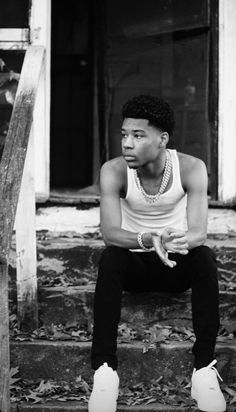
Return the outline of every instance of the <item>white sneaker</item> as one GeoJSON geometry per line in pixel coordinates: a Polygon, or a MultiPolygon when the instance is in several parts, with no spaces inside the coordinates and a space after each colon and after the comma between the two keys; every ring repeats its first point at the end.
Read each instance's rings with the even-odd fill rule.
{"type": "Polygon", "coordinates": [[[191,394],[192,398],[196,400],[198,407],[201,411],[210,412],[224,412],[226,409],[226,402],[224,397],[221,391],[217,377],[222,381],[222,380],[218,372],[213,366],[218,362],[214,359],[209,365],[198,370],[194,369],[192,377],[192,381],[191,394]]]}
{"type": "Polygon", "coordinates": [[[88,407],[88,412],[115,412],[117,407],[117,401],[119,389],[119,378],[117,372],[112,369],[106,362],[94,373],[94,380],[93,389],[89,400],[88,407]]]}

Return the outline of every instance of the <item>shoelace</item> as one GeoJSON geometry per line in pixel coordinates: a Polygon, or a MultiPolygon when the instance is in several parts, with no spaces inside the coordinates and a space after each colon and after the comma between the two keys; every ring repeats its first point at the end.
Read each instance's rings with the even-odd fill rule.
{"type": "Polygon", "coordinates": [[[215,360],[214,360],[206,367],[213,370],[214,370],[218,378],[223,382],[223,380],[220,375],[218,371],[214,366],[217,362],[216,358],[215,360]]]}

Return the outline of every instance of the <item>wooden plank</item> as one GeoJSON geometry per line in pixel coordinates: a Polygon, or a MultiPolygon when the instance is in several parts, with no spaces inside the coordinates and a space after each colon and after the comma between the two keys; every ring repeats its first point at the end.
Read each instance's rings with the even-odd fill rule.
{"type": "Polygon", "coordinates": [[[34,137],[35,151],[38,155],[35,159],[35,183],[36,197],[37,201],[45,201],[49,198],[50,186],[50,109],[51,87],[51,0],[31,0],[30,21],[30,40],[32,45],[37,46],[43,46],[45,49],[45,61],[44,68],[40,78],[34,112],[34,137]]]}
{"type": "MultiPolygon", "coordinates": [[[[27,50],[22,69],[21,76],[17,92],[2,158],[0,165],[0,196],[1,200],[0,209],[0,309],[0,394],[0,406],[1,412],[10,412],[9,387],[9,324],[8,301],[8,275],[7,264],[12,233],[20,189],[29,137],[32,124],[33,114],[36,92],[44,55],[44,48],[32,46],[27,50]]],[[[24,221],[21,222],[25,225],[29,222],[24,221]]]]}
{"type": "Polygon", "coordinates": [[[29,42],[29,29],[27,28],[0,28],[0,36],[1,42],[29,42]]]}
{"type": "Polygon", "coordinates": [[[8,303],[8,269],[7,264],[0,264],[0,412],[10,412],[10,405],[9,382],[9,369],[10,363],[9,356],[9,326],[8,303]]]}
{"type": "Polygon", "coordinates": [[[29,29],[27,28],[0,28],[0,49],[3,50],[24,50],[28,48],[29,44],[29,29]]]}
{"type": "Polygon", "coordinates": [[[32,331],[38,327],[38,315],[37,292],[37,267],[36,244],[36,232],[35,215],[36,211],[35,204],[34,166],[34,141],[33,128],[32,126],[25,162],[20,193],[17,208],[15,227],[16,233],[17,279],[17,309],[18,325],[21,330],[26,331],[32,331]]]}
{"type": "Polygon", "coordinates": [[[19,50],[26,50],[28,47],[28,42],[4,42],[0,41],[0,50],[8,50],[12,51],[19,50]]]}
{"type": "Polygon", "coordinates": [[[210,190],[211,198],[218,201],[218,173],[219,175],[218,164],[219,155],[218,150],[218,131],[219,121],[218,117],[219,109],[219,0],[210,0],[210,19],[211,29],[209,33],[209,59],[208,63],[209,71],[208,80],[209,86],[208,113],[208,117],[210,125],[210,190]]]}
{"type": "Polygon", "coordinates": [[[41,70],[44,54],[44,48],[41,46],[30,46],[27,50],[23,65],[20,79],[12,114],[2,158],[0,165],[0,196],[1,200],[0,211],[0,260],[4,262],[8,255],[16,211],[26,153],[32,122],[36,91],[41,70]]]}
{"type": "Polygon", "coordinates": [[[225,202],[232,202],[236,203],[236,141],[235,137],[236,133],[236,119],[235,115],[236,97],[235,91],[236,89],[236,78],[235,74],[236,66],[236,50],[235,46],[236,38],[236,5],[235,0],[219,0],[219,118],[218,161],[218,200],[225,202]]]}

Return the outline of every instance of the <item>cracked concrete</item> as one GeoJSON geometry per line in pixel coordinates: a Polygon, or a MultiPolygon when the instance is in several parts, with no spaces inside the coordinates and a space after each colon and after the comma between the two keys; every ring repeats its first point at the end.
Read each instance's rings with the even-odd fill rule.
{"type": "MultiPolygon", "coordinates": [[[[36,220],[36,227],[37,231],[45,230],[51,232],[68,232],[84,234],[87,233],[94,233],[99,229],[100,223],[100,210],[99,206],[93,207],[87,210],[80,210],[76,207],[53,206],[51,207],[41,207],[37,209],[36,220]]],[[[230,236],[236,236],[236,211],[229,209],[209,209],[208,220],[208,234],[224,234],[230,236]]]]}

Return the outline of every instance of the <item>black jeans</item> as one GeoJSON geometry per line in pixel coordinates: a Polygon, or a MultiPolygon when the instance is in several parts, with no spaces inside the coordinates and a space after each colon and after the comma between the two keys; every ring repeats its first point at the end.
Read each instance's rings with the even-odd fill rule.
{"type": "Polygon", "coordinates": [[[116,355],[117,343],[117,332],[121,309],[122,291],[145,292],[149,291],[166,292],[183,292],[191,288],[193,293],[191,297],[193,326],[196,338],[193,348],[193,352],[195,359],[194,366],[198,369],[208,365],[214,358],[214,350],[219,324],[219,297],[216,260],[213,251],[206,246],[200,246],[190,250],[188,255],[170,254],[170,259],[176,260],[177,264],[173,269],[164,265],[155,252],[132,252],[127,249],[109,245],[103,252],[100,261],[94,301],[94,328],[91,358],[92,362],[92,368],[96,369],[105,362],[115,370],[118,364],[116,355]]]}

